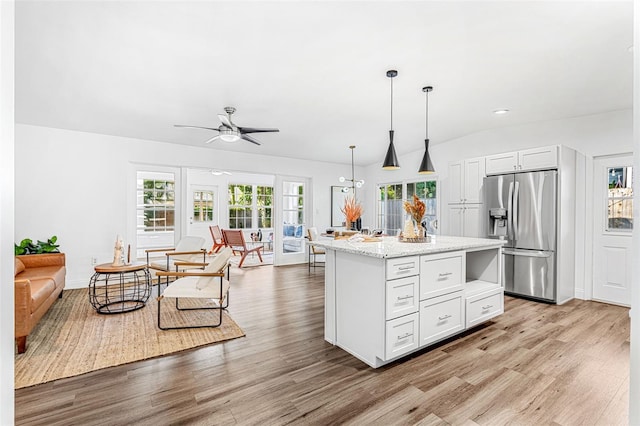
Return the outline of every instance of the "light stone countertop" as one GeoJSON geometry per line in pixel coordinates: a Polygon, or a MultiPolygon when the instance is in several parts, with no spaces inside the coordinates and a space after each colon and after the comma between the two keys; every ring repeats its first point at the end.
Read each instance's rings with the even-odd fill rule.
{"type": "Polygon", "coordinates": [[[427,254],[431,254],[450,251],[474,249],[493,248],[498,248],[507,242],[502,240],[478,238],[443,236],[431,236],[432,240],[428,243],[411,243],[401,242],[395,237],[383,237],[381,242],[351,242],[347,240],[341,240],[323,239],[306,243],[322,248],[355,254],[380,258],[391,258],[427,254]]]}

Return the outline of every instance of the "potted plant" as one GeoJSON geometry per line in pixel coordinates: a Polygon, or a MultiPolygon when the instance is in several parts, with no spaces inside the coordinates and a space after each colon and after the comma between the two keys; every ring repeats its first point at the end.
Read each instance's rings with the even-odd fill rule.
{"type": "Polygon", "coordinates": [[[347,230],[351,230],[352,227],[361,216],[363,211],[362,206],[355,198],[355,196],[351,197],[346,197],[344,207],[341,208],[341,212],[345,215],[345,226],[347,230]]]}
{"type": "Polygon", "coordinates": [[[23,239],[19,244],[15,244],[14,253],[16,255],[40,254],[45,253],[59,253],[57,241],[57,236],[54,235],[45,242],[39,240],[35,243],[30,239],[23,239]]]}

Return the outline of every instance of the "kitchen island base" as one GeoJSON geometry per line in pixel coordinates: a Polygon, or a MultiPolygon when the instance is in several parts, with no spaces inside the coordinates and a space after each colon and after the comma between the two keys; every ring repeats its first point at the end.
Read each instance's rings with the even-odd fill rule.
{"type": "Polygon", "coordinates": [[[504,298],[501,280],[501,241],[451,237],[439,237],[438,243],[411,245],[410,251],[393,241],[373,244],[378,246],[337,242],[322,244],[327,251],[325,278],[325,340],[343,349],[372,367],[377,368],[467,330],[504,312],[504,298]],[[399,256],[391,257],[402,249],[399,256]]]}

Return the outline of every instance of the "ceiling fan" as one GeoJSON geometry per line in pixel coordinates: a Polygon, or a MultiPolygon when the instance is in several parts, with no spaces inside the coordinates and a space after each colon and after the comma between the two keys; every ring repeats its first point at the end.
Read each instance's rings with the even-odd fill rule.
{"type": "Polygon", "coordinates": [[[218,132],[219,134],[207,140],[205,143],[210,143],[218,139],[228,142],[235,142],[241,139],[248,141],[257,145],[262,145],[248,133],[279,132],[279,129],[271,128],[253,128],[236,126],[231,120],[231,115],[237,110],[233,107],[225,107],[224,109],[227,114],[228,115],[218,114],[218,118],[222,122],[218,128],[198,126],[176,124],[175,127],[180,127],[202,129],[210,130],[218,132]]]}

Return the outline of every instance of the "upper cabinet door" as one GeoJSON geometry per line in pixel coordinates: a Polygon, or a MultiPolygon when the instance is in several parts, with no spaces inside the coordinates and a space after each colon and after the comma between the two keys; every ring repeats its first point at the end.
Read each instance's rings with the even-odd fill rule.
{"type": "Polygon", "coordinates": [[[457,161],[449,163],[449,203],[462,203],[464,196],[464,161],[457,161]]]}
{"type": "Polygon", "coordinates": [[[537,148],[520,151],[518,153],[518,170],[536,170],[557,168],[558,164],[558,150],[556,146],[537,148]]]}
{"type": "Polygon", "coordinates": [[[486,158],[486,175],[497,174],[513,172],[517,171],[518,165],[518,152],[508,152],[510,153],[505,153],[488,156],[486,158]]]}
{"type": "Polygon", "coordinates": [[[483,179],[485,176],[485,158],[482,157],[470,159],[464,161],[464,187],[463,202],[468,203],[481,203],[483,200],[482,191],[483,179]]]}

